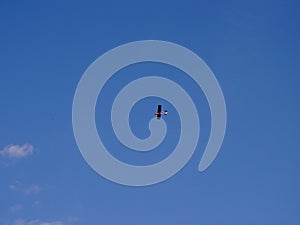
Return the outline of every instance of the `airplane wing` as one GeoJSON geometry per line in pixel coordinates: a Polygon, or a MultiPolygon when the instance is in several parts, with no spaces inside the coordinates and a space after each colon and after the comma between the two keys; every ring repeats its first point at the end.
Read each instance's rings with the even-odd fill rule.
{"type": "Polygon", "coordinates": [[[158,105],[158,108],[157,113],[161,113],[162,106],[160,105],[158,105]]]}

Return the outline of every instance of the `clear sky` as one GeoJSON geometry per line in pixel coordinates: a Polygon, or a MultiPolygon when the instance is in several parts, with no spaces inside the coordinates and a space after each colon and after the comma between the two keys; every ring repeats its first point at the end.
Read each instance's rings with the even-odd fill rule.
{"type": "MultiPolygon", "coordinates": [[[[300,47],[300,1],[181,1],[109,1],[53,1],[0,1],[0,208],[0,225],[151,225],[155,224],[170,225],[300,225],[300,154],[299,147],[300,47]],[[198,172],[198,164],[206,145],[210,129],[209,108],[204,96],[193,83],[185,79],[179,80],[187,89],[197,103],[201,125],[200,142],[192,158],[180,172],[165,182],[147,187],[128,187],[110,182],[93,171],[84,160],[75,142],[72,127],[72,104],[76,86],[87,67],[98,57],[107,51],[124,43],[146,39],[155,39],[173,42],[189,48],[201,57],[213,71],[221,86],[226,100],[228,119],[226,135],[220,153],[209,169],[202,173],[198,172]]],[[[152,154],[137,154],[127,149],[111,152],[119,159],[138,165],[160,161],[171,153],[178,138],[178,116],[170,104],[164,102],[171,113],[165,119],[169,127],[168,142],[152,154]]],[[[117,75],[111,80],[103,94],[111,97],[98,98],[96,117],[98,129],[110,146],[117,143],[107,116],[114,92],[130,79],[129,75],[122,79],[117,75]],[[100,104],[108,107],[101,109],[100,104]]],[[[143,100],[133,108],[130,122],[133,130],[139,137],[148,137],[146,126],[156,106],[157,98],[143,100]]],[[[148,63],[127,68],[119,72],[133,76],[148,75],[149,71],[178,77],[176,69],[160,65],[148,63]]]]}

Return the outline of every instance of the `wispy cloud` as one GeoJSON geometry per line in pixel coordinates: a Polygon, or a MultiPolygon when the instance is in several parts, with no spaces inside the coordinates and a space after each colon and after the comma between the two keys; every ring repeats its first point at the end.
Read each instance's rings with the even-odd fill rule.
{"type": "Polygon", "coordinates": [[[36,184],[31,184],[33,185],[27,186],[27,187],[20,182],[21,181],[16,181],[15,184],[12,184],[7,187],[12,191],[15,191],[24,193],[25,195],[29,195],[38,193],[42,190],[41,189],[40,185],[36,184]]]}
{"type": "Polygon", "coordinates": [[[35,194],[39,192],[40,192],[41,189],[39,185],[34,184],[29,187],[24,189],[24,192],[26,195],[35,194]]]}
{"type": "Polygon", "coordinates": [[[36,208],[40,208],[42,204],[40,200],[37,200],[33,202],[32,206],[36,208]]]}
{"type": "Polygon", "coordinates": [[[18,188],[17,184],[12,184],[8,186],[10,190],[15,191],[19,190],[18,189],[18,188]]]}
{"type": "Polygon", "coordinates": [[[34,153],[34,149],[32,145],[28,144],[23,144],[25,145],[9,145],[4,148],[0,151],[0,155],[4,157],[19,159],[21,158],[25,158],[33,154],[34,153]]]}
{"type": "Polygon", "coordinates": [[[22,209],[22,205],[18,203],[15,204],[10,207],[10,211],[13,213],[17,213],[18,212],[22,209]]]}
{"type": "Polygon", "coordinates": [[[13,225],[25,225],[26,223],[26,221],[22,219],[16,219],[13,223],[13,225]]]}
{"type": "Polygon", "coordinates": [[[60,221],[56,221],[54,222],[44,222],[37,224],[40,225],[64,225],[64,223],[60,221]]]}
{"type": "Polygon", "coordinates": [[[78,224],[78,218],[76,217],[70,216],[72,217],[69,217],[65,220],[55,220],[47,219],[49,220],[43,219],[27,219],[21,218],[15,219],[10,223],[8,224],[17,225],[74,225],[78,224]]]}
{"type": "Polygon", "coordinates": [[[13,225],[65,225],[65,223],[61,221],[55,221],[49,222],[38,220],[28,220],[20,219],[16,219],[13,223],[13,225]]]}

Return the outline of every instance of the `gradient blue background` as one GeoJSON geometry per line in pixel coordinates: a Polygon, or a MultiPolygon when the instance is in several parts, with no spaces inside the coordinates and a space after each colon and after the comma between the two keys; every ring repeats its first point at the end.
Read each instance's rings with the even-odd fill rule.
{"type": "MultiPolygon", "coordinates": [[[[4,157],[0,157],[0,225],[13,224],[18,218],[27,221],[60,221],[64,224],[85,225],[127,225],[131,224],[148,225],[158,224],[169,225],[255,225],[300,225],[300,167],[299,134],[300,58],[299,1],[206,1],[120,1],[80,1],[0,1],[0,150],[10,144],[31,143],[35,148],[35,153],[26,159],[12,161],[4,157]],[[184,80],[195,99],[199,98],[197,105],[202,126],[199,146],[189,163],[175,176],[161,184],[139,188],[126,187],[107,181],[92,170],[83,159],[76,145],[72,130],[71,115],[73,96],[77,85],[83,73],[96,58],[112,48],[125,43],[145,39],[156,39],[174,42],[189,48],[201,57],[213,71],[223,90],[228,110],[228,125],[225,139],[220,154],[210,168],[201,174],[196,170],[209,136],[210,123],[209,110],[203,94],[189,80],[184,80]],[[10,190],[8,186],[18,181],[27,187],[33,184],[39,185],[40,192],[29,195],[10,190]],[[16,203],[23,207],[14,213],[10,208],[16,203]]],[[[145,125],[158,99],[149,99],[139,103],[133,110],[131,121],[134,131],[142,137],[148,134],[145,125]]],[[[163,149],[150,156],[149,160],[139,156],[124,155],[121,151],[113,153],[139,164],[141,158],[147,162],[167,156],[163,149]]],[[[169,135],[178,136],[175,112],[164,119],[175,127],[169,135]]],[[[101,110],[97,108],[97,128],[109,131],[110,127],[101,121],[101,110]]],[[[141,75],[148,75],[151,65],[144,65],[137,69],[141,75]]],[[[155,65],[153,71],[165,70],[170,77],[174,69],[155,65]]],[[[171,139],[166,146],[168,153],[176,141],[171,139]]],[[[112,98],[104,98],[103,104],[110,105],[112,98]]],[[[116,79],[116,83],[110,86],[119,85],[124,81],[116,79]]]]}

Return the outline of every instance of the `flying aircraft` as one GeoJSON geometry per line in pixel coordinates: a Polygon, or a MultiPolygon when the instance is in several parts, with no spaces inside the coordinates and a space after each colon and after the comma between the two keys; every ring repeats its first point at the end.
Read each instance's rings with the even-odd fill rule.
{"type": "Polygon", "coordinates": [[[158,105],[157,112],[155,114],[157,119],[160,119],[162,114],[166,115],[168,114],[168,112],[166,109],[163,113],[161,112],[162,110],[162,105],[158,105]]]}

